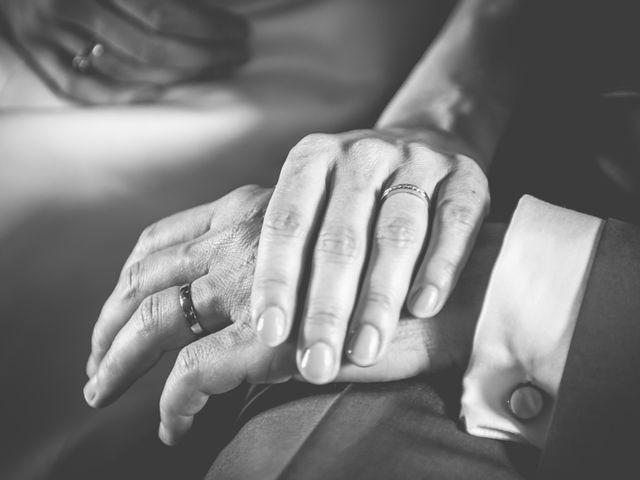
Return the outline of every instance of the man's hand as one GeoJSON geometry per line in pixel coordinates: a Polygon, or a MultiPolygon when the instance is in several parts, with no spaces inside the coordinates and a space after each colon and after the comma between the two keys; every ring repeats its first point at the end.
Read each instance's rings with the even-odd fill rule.
{"type": "Polygon", "coordinates": [[[234,191],[217,201],[188,210],[162,220],[146,229],[125,264],[115,289],[103,307],[93,332],[91,353],[87,366],[87,373],[90,379],[85,389],[85,397],[91,406],[102,406],[118,397],[126,388],[156,363],[164,352],[181,348],[197,339],[186,323],[179,301],[179,286],[191,282],[192,298],[200,322],[207,331],[214,332],[228,325],[230,321],[248,321],[249,299],[260,227],[271,190],[248,185],[234,191]]]}
{"type": "MultiPolygon", "coordinates": [[[[289,341],[275,348],[264,346],[251,328],[249,318],[249,300],[260,228],[271,190],[257,187],[243,187],[212,203],[164,219],[146,230],[125,265],[119,282],[103,309],[94,330],[92,352],[87,368],[90,379],[85,389],[86,399],[91,406],[103,406],[116,398],[132,383],[154,365],[165,351],[183,348],[166,385],[161,402],[162,426],[160,435],[166,443],[175,443],[189,428],[194,414],[202,408],[208,396],[230,390],[242,382],[259,383],[280,382],[293,378],[302,379],[296,368],[295,342],[289,341]],[[178,287],[192,281],[193,300],[201,323],[210,332],[219,331],[198,340],[189,329],[179,304],[178,287]]],[[[482,228],[475,248],[447,307],[436,318],[425,320],[403,315],[386,355],[374,366],[366,368],[343,362],[336,378],[341,381],[382,381],[400,379],[453,366],[464,367],[470,351],[474,328],[488,279],[505,228],[492,225],[482,228]]]]}
{"type": "Polygon", "coordinates": [[[243,18],[206,0],[184,2],[172,0],[4,0],[0,4],[0,27],[9,31],[14,44],[31,65],[56,92],[73,100],[89,103],[128,103],[153,100],[162,88],[176,83],[224,74],[247,59],[247,23],[243,18]]]}

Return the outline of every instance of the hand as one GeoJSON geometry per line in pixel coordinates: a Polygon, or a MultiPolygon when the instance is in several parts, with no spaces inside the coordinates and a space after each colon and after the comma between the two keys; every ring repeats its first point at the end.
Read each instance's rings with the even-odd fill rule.
{"type": "Polygon", "coordinates": [[[156,363],[164,352],[181,348],[197,338],[189,329],[179,302],[179,287],[191,282],[192,298],[200,322],[207,331],[214,332],[226,326],[232,321],[249,323],[249,298],[260,227],[271,190],[252,186],[237,189],[215,202],[182,212],[162,220],[146,229],[125,264],[115,289],[104,305],[93,331],[91,352],[87,367],[87,373],[90,379],[85,388],[85,397],[91,406],[102,406],[114,400],[130,385],[156,363]]]}
{"type": "Polygon", "coordinates": [[[488,181],[480,165],[460,152],[467,151],[461,142],[434,132],[404,129],[356,131],[337,135],[311,135],[302,140],[289,154],[268,207],[261,235],[252,294],[252,318],[260,339],[267,346],[278,346],[289,338],[296,317],[301,319],[296,357],[300,373],[309,382],[320,384],[334,380],[339,372],[344,342],[348,332],[346,356],[356,365],[371,366],[383,357],[390,344],[408,293],[408,309],[416,317],[433,317],[442,309],[463,269],[489,205],[488,181]],[[390,196],[380,206],[379,199],[384,189],[397,184],[414,184],[431,196],[431,210],[423,198],[406,193],[390,196]]]}
{"type": "MultiPolygon", "coordinates": [[[[203,408],[209,396],[229,391],[244,381],[251,383],[275,383],[298,377],[295,358],[295,343],[291,340],[274,348],[265,347],[258,339],[253,329],[245,323],[236,323],[220,332],[201,339],[182,350],[165,385],[160,404],[161,420],[159,435],[163,442],[170,445],[177,443],[190,429],[195,415],[203,408]]],[[[336,380],[348,382],[368,382],[397,380],[452,367],[465,368],[470,352],[475,326],[480,310],[489,276],[497,255],[505,229],[503,225],[488,225],[482,229],[472,256],[448,304],[436,318],[424,320],[405,315],[401,320],[385,356],[373,366],[365,368],[350,364],[341,365],[336,380]]]]}
{"type": "Polygon", "coordinates": [[[127,103],[153,100],[164,87],[181,82],[224,74],[245,61],[247,56],[247,23],[243,18],[206,0],[195,0],[188,2],[172,0],[5,0],[0,3],[0,17],[18,50],[55,91],[77,101],[91,103],[127,103]]]}

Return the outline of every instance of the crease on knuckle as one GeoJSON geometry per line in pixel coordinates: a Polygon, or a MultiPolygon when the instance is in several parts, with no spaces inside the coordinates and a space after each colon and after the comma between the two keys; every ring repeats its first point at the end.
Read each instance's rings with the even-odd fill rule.
{"type": "Polygon", "coordinates": [[[440,212],[441,221],[446,225],[450,226],[460,231],[470,231],[474,230],[478,227],[481,220],[481,214],[477,211],[481,209],[481,204],[473,205],[470,203],[462,203],[450,200],[447,200],[440,204],[438,208],[440,212]]]}
{"type": "Polygon", "coordinates": [[[334,225],[322,228],[319,234],[315,249],[316,258],[322,262],[341,263],[350,263],[356,260],[360,254],[360,241],[352,226],[345,225],[334,225]]]}
{"type": "Polygon", "coordinates": [[[324,330],[328,329],[333,330],[338,330],[345,324],[342,313],[336,307],[330,307],[328,303],[321,305],[313,306],[307,314],[305,320],[305,329],[310,329],[321,328],[324,330]]]}
{"type": "Polygon", "coordinates": [[[149,337],[157,334],[161,327],[162,317],[162,307],[160,297],[157,295],[151,295],[142,301],[139,307],[138,318],[135,324],[138,334],[143,337],[149,337]]]}
{"type": "Polygon", "coordinates": [[[123,276],[122,295],[123,299],[131,300],[136,299],[139,295],[143,287],[144,270],[143,261],[136,261],[128,267],[123,276]]]}
{"type": "Polygon", "coordinates": [[[416,246],[419,242],[418,230],[414,222],[405,217],[400,216],[394,218],[387,222],[383,222],[376,227],[375,234],[375,238],[377,243],[382,246],[388,246],[400,250],[406,250],[416,246]]]}
{"type": "Polygon", "coordinates": [[[175,363],[175,369],[180,377],[187,380],[195,380],[199,378],[201,371],[201,360],[203,356],[202,348],[198,342],[189,345],[181,350],[179,353],[175,363]]]}
{"type": "Polygon", "coordinates": [[[352,142],[349,147],[350,154],[360,160],[371,159],[387,159],[398,155],[398,149],[392,142],[376,137],[358,138],[352,142]]]}
{"type": "Polygon", "coordinates": [[[387,313],[393,312],[395,308],[395,300],[389,292],[377,289],[372,289],[366,293],[365,300],[364,298],[366,304],[374,305],[374,308],[379,309],[387,313]]]}
{"type": "Polygon", "coordinates": [[[273,290],[288,289],[291,285],[290,280],[283,276],[277,276],[272,274],[268,276],[259,276],[254,279],[254,283],[257,289],[266,291],[269,290],[273,290]]]}
{"type": "Polygon", "coordinates": [[[264,221],[265,233],[269,236],[277,238],[290,238],[297,239],[303,236],[305,222],[301,213],[294,206],[289,206],[267,213],[264,221]]]}

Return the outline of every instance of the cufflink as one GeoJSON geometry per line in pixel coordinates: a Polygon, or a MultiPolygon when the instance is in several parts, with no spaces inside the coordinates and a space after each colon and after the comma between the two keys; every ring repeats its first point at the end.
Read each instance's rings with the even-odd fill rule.
{"type": "Polygon", "coordinates": [[[509,413],[520,422],[525,423],[535,420],[543,411],[545,407],[548,395],[542,389],[530,382],[522,383],[515,386],[506,399],[506,406],[509,413]]]}

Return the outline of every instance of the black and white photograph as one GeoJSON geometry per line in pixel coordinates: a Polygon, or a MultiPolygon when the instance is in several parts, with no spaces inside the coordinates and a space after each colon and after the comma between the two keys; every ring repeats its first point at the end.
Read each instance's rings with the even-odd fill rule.
{"type": "Polygon", "coordinates": [[[640,413],[640,10],[633,1],[435,0],[0,0],[0,480],[566,480],[639,478],[640,413]]]}

